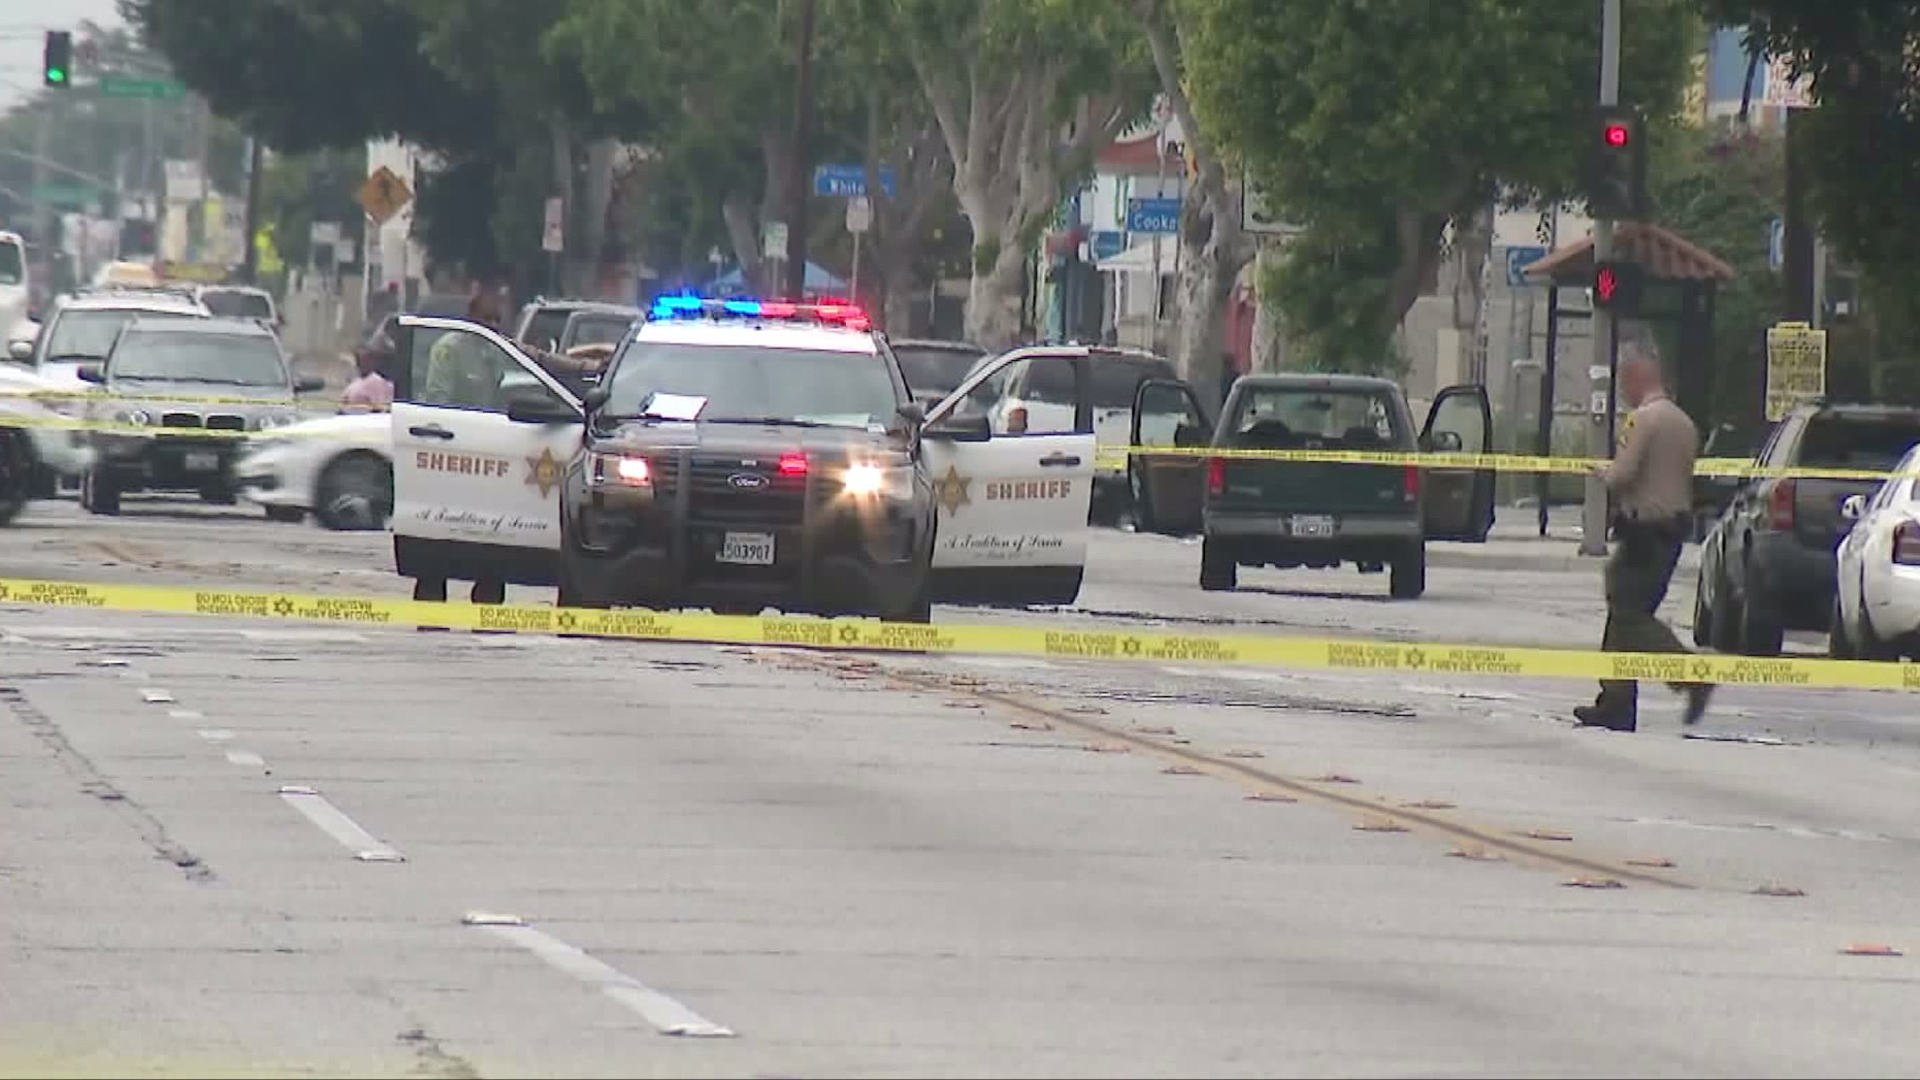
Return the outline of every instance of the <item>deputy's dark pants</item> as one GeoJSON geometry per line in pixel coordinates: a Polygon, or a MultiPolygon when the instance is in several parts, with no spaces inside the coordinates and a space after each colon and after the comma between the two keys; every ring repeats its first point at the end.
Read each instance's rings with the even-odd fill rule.
{"type": "MultiPolygon", "coordinates": [[[[1665,597],[1684,542],[1686,526],[1683,520],[1656,522],[1622,519],[1615,524],[1616,542],[1605,569],[1607,616],[1601,647],[1607,651],[1655,653],[1688,653],[1671,629],[1655,617],[1665,597]]],[[[1630,680],[1603,680],[1597,704],[1625,717],[1635,715],[1637,704],[1637,682],[1630,680]]],[[[1672,684],[1677,691],[1684,688],[1682,684],[1672,684]]]]}

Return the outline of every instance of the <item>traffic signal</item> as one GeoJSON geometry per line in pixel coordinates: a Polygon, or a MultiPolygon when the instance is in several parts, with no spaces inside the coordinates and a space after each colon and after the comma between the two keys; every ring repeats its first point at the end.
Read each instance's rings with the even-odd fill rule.
{"type": "Polygon", "coordinates": [[[1596,310],[1611,310],[1620,315],[1631,316],[1639,309],[1644,282],[1644,269],[1639,263],[1607,260],[1596,263],[1592,289],[1592,304],[1596,310]]]}
{"type": "Polygon", "coordinates": [[[1597,219],[1632,220],[1645,217],[1648,209],[1647,190],[1647,149],[1643,126],[1637,114],[1627,108],[1608,106],[1599,109],[1588,136],[1587,189],[1590,214],[1597,219]]]}
{"type": "Polygon", "coordinates": [[[73,53],[72,36],[69,31],[48,31],[45,35],[43,55],[43,73],[44,83],[47,87],[65,88],[70,85],[73,53]]]}

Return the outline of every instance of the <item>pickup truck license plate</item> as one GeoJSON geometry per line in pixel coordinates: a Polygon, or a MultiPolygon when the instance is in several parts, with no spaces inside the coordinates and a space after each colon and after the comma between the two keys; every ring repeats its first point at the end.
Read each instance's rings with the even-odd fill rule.
{"type": "Polygon", "coordinates": [[[1291,515],[1288,520],[1289,524],[1289,535],[1296,537],[1309,538],[1330,537],[1334,535],[1334,518],[1329,515],[1291,515]]]}
{"type": "Polygon", "coordinates": [[[183,455],[182,464],[183,470],[195,472],[209,472],[217,470],[219,463],[218,455],[212,452],[202,451],[190,451],[183,455]]]}
{"type": "Polygon", "coordinates": [[[754,532],[726,532],[718,557],[718,562],[749,565],[773,565],[775,534],[754,532]]]}

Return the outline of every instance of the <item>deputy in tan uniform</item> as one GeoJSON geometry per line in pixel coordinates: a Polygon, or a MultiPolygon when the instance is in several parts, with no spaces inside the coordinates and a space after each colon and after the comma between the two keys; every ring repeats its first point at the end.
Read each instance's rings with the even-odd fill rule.
{"type": "MultiPolygon", "coordinates": [[[[1605,570],[1607,613],[1602,646],[1607,651],[1654,653],[1689,652],[1656,614],[1665,596],[1691,522],[1693,471],[1699,437],[1693,421],[1667,396],[1659,359],[1650,343],[1624,346],[1618,372],[1620,392],[1633,411],[1626,417],[1614,461],[1595,468],[1611,494],[1615,544],[1605,570]]],[[[1580,725],[1632,732],[1637,726],[1638,683],[1630,680],[1604,680],[1595,704],[1577,707],[1573,712],[1580,725]]],[[[1713,686],[1705,683],[1673,683],[1671,688],[1687,695],[1684,723],[1695,724],[1705,711],[1713,686]]]]}

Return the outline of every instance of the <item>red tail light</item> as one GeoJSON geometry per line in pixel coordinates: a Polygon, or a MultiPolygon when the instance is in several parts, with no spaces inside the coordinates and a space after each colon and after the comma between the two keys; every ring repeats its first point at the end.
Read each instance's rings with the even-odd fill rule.
{"type": "Polygon", "coordinates": [[[1207,475],[1208,492],[1213,495],[1220,495],[1224,493],[1225,483],[1225,459],[1218,457],[1208,458],[1207,475]]]}
{"type": "Polygon", "coordinates": [[[1791,479],[1780,479],[1769,492],[1768,505],[1770,525],[1774,530],[1791,530],[1795,523],[1795,482],[1791,479]]]}
{"type": "Polygon", "coordinates": [[[1892,560],[1895,564],[1908,565],[1920,565],[1920,522],[1905,522],[1896,527],[1893,534],[1892,553],[1892,560]]]}
{"type": "Polygon", "coordinates": [[[1403,492],[1405,497],[1409,502],[1418,499],[1422,481],[1420,468],[1413,465],[1406,465],[1403,471],[1403,492]]]}
{"type": "Polygon", "coordinates": [[[806,475],[809,469],[808,461],[805,455],[801,453],[785,453],[780,456],[777,467],[780,474],[789,476],[806,475]]]}

